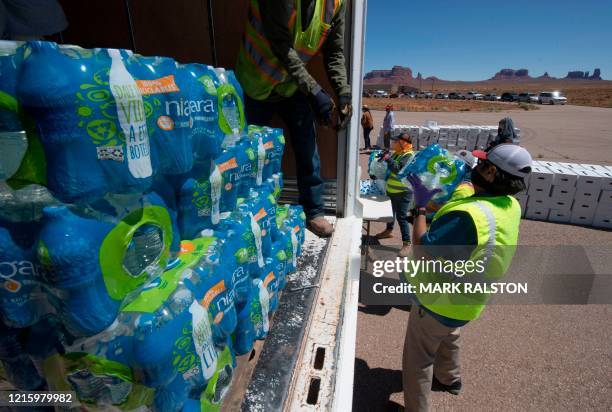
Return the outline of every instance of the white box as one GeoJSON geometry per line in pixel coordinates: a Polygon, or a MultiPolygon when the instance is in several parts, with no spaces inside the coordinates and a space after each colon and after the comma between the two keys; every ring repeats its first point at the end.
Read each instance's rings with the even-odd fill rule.
{"type": "Polygon", "coordinates": [[[600,204],[597,208],[594,216],[593,223],[593,227],[612,229],[612,205],[602,205],[600,204]]]}
{"type": "Polygon", "coordinates": [[[572,213],[575,212],[586,215],[594,215],[596,210],[598,206],[596,202],[594,202],[589,199],[585,200],[586,199],[574,199],[572,206],[572,213]]]}
{"type": "Polygon", "coordinates": [[[558,162],[558,164],[562,167],[574,170],[580,170],[584,168],[579,164],[563,162],[558,162]]]}
{"type": "Polygon", "coordinates": [[[549,168],[554,167],[560,167],[560,166],[557,162],[549,161],[540,161],[540,164],[544,166],[549,168]]]}
{"type": "Polygon", "coordinates": [[[550,206],[551,200],[549,196],[542,194],[533,194],[535,195],[530,195],[528,196],[527,205],[528,208],[535,206],[541,207],[550,208],[550,206]]]}
{"type": "Polygon", "coordinates": [[[578,178],[578,175],[571,169],[566,168],[559,166],[548,167],[554,174],[553,181],[553,185],[562,187],[566,188],[570,188],[576,186],[578,178]]]}
{"type": "Polygon", "coordinates": [[[571,218],[571,210],[567,209],[568,210],[562,209],[564,210],[558,209],[551,209],[549,213],[548,220],[548,221],[552,222],[561,223],[569,223],[571,218]]]}
{"type": "Polygon", "coordinates": [[[575,202],[572,210],[570,219],[570,223],[590,226],[592,224],[595,213],[595,207],[585,208],[578,206],[578,208],[575,202]]]}
{"type": "Polygon", "coordinates": [[[598,203],[600,205],[611,205],[612,207],[612,191],[608,190],[609,191],[602,191],[599,198],[598,203]]]}
{"type": "Polygon", "coordinates": [[[488,132],[487,130],[483,130],[478,136],[476,147],[479,150],[483,150],[487,148],[488,141],[489,137],[488,132]]]}
{"type": "Polygon", "coordinates": [[[574,199],[575,202],[594,205],[597,205],[600,195],[600,191],[594,192],[577,190],[574,199]]]}
{"type": "Polygon", "coordinates": [[[551,197],[553,200],[570,201],[575,197],[576,191],[576,187],[570,187],[560,186],[554,185],[552,188],[551,197]]]}
{"type": "Polygon", "coordinates": [[[589,164],[580,164],[584,169],[591,170],[596,172],[600,170],[603,167],[599,165],[589,164]]]}
{"type": "Polygon", "coordinates": [[[534,206],[528,206],[525,215],[526,218],[534,220],[547,220],[550,210],[550,209],[546,207],[534,206]]]}
{"type": "Polygon", "coordinates": [[[579,192],[582,191],[588,191],[595,192],[601,190],[603,177],[591,170],[583,169],[581,170],[577,170],[576,172],[578,176],[578,181],[576,186],[579,192]]]}
{"type": "Polygon", "coordinates": [[[601,169],[596,171],[596,173],[600,175],[602,178],[602,185],[601,189],[604,190],[612,190],[612,171],[610,171],[602,167],[601,169]]]}
{"type": "Polygon", "coordinates": [[[574,200],[572,199],[550,199],[549,203],[549,207],[552,209],[550,210],[555,209],[565,211],[570,211],[572,207],[574,200]]]}
{"type": "Polygon", "coordinates": [[[535,182],[538,184],[530,184],[527,193],[530,197],[533,196],[537,196],[541,198],[544,197],[550,197],[551,186],[550,183],[546,185],[540,182],[535,182]]]}

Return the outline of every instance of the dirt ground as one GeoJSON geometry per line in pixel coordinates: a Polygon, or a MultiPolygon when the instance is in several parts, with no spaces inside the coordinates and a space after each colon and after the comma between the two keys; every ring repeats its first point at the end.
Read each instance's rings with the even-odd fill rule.
{"type": "Polygon", "coordinates": [[[536,105],[520,105],[516,103],[463,100],[433,99],[387,98],[363,98],[363,103],[368,105],[371,110],[384,110],[386,105],[392,105],[396,111],[420,112],[490,112],[515,111],[528,109],[535,110],[540,108],[536,105]]]}
{"type": "MultiPolygon", "coordinates": [[[[462,329],[461,354],[463,389],[459,396],[432,392],[432,411],[489,411],[612,410],[612,305],[573,306],[569,305],[489,306],[480,318],[462,329]]],[[[395,410],[403,403],[401,380],[402,347],[409,313],[403,307],[369,307],[359,305],[353,410],[365,412],[395,410]]],[[[564,159],[568,161],[612,164],[612,109],[568,107],[546,108],[537,112],[511,112],[518,126],[527,132],[523,144],[533,153],[541,152],[545,159],[564,159]]],[[[612,245],[612,232],[583,227],[525,220],[521,222],[519,243],[527,245],[612,245]]],[[[420,124],[425,120],[435,120],[443,124],[492,124],[505,114],[473,113],[397,113],[397,123],[420,124]]],[[[382,244],[400,247],[399,229],[396,224],[393,239],[383,240],[382,244]]],[[[364,177],[367,169],[367,155],[360,155],[360,162],[364,177]]],[[[373,112],[376,124],[381,125],[383,112],[373,112]]],[[[373,224],[371,234],[383,229],[383,224],[373,224]]]]}

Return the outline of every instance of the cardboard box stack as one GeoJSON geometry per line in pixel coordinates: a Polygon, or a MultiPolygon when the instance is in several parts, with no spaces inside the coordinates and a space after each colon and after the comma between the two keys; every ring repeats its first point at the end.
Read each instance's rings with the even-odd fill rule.
{"type": "Polygon", "coordinates": [[[580,164],[546,161],[534,161],[534,166],[528,181],[527,191],[516,196],[521,204],[524,216],[529,219],[540,220],[546,220],[551,222],[566,223],[612,229],[612,167],[588,164],[580,164]]]}
{"type": "MultiPolygon", "coordinates": [[[[479,149],[483,150],[497,135],[498,126],[464,125],[438,125],[434,122],[428,122],[428,124],[423,126],[411,125],[398,125],[394,126],[394,134],[407,133],[411,136],[414,147],[418,150],[420,150],[429,145],[436,143],[452,152],[464,149],[470,150],[479,149]]],[[[520,144],[520,129],[516,128],[517,139],[513,143],[520,144]]]]}

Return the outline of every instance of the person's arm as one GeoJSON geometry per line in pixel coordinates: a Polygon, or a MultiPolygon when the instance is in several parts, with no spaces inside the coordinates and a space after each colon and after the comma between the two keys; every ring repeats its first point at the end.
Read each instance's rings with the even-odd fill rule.
{"type": "Polygon", "coordinates": [[[328,75],[339,97],[340,96],[350,96],[351,90],[347,80],[347,73],[344,52],[345,4],[344,2],[332,22],[332,27],[323,46],[323,55],[328,75]]]}
{"type": "Polygon", "coordinates": [[[267,0],[259,2],[264,34],[270,43],[272,52],[276,56],[292,78],[296,81],[300,90],[308,95],[315,95],[321,91],[321,87],[306,69],[306,66],[299,56],[297,52],[293,47],[293,38],[288,26],[291,10],[286,0],[267,0]]]}

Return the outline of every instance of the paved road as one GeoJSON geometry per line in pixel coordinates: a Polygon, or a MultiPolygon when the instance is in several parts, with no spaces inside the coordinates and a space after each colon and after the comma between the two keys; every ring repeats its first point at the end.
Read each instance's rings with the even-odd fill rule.
{"type": "MultiPolygon", "coordinates": [[[[567,105],[569,106],[538,106],[540,110],[528,111],[512,111],[491,113],[467,112],[396,112],[396,124],[412,124],[421,125],[427,120],[433,120],[441,124],[457,124],[496,125],[501,118],[508,116],[512,117],[516,126],[522,130],[522,143],[532,154],[534,158],[543,158],[547,160],[572,161],[583,163],[612,164],[612,108],[599,108],[567,105]]],[[[373,111],[376,133],[382,122],[384,111],[373,111]]]]}
{"type": "MultiPolygon", "coordinates": [[[[492,306],[487,308],[480,319],[462,329],[462,373],[464,388],[460,396],[432,392],[432,410],[483,411],[612,410],[612,305],[564,306],[492,306]]],[[[401,361],[403,340],[409,313],[401,308],[367,307],[362,305],[359,309],[354,400],[354,411],[385,411],[397,404],[403,404],[401,384],[401,361]]],[[[538,111],[509,113],[526,133],[525,144],[534,154],[541,153],[545,159],[566,159],[570,161],[612,164],[612,108],[558,107],[545,107],[538,111]]],[[[612,245],[612,232],[574,226],[523,220],[520,229],[520,243],[528,245],[612,245]]],[[[398,123],[422,124],[426,120],[436,120],[440,123],[477,124],[494,124],[505,113],[397,113],[398,123]]],[[[399,231],[396,224],[394,237],[381,243],[400,246],[399,231]]],[[[376,125],[382,123],[382,112],[374,112],[376,125]]],[[[362,171],[367,170],[367,157],[361,155],[362,171]]],[[[373,225],[373,234],[382,229],[382,225],[373,225]]]]}

